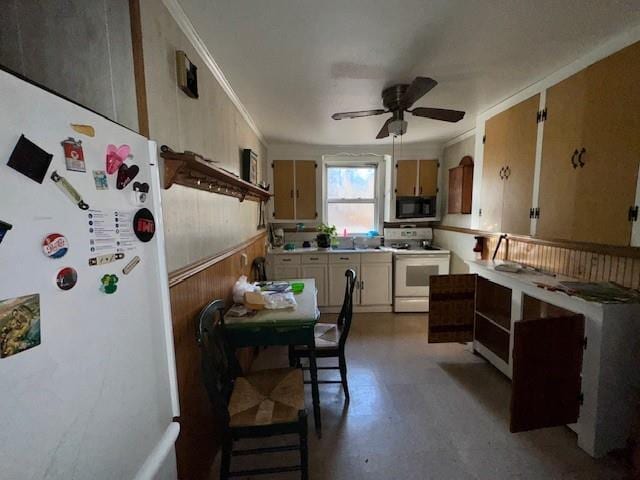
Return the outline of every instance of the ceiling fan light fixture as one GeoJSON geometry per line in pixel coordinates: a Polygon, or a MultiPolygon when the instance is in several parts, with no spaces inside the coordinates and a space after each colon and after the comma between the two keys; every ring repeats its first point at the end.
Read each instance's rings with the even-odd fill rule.
{"type": "Polygon", "coordinates": [[[394,136],[400,136],[406,133],[408,125],[408,121],[397,119],[390,122],[388,126],[389,133],[394,136]]]}

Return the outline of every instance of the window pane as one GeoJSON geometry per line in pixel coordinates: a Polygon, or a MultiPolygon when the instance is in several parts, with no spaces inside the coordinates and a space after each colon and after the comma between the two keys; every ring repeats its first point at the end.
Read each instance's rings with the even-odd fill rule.
{"type": "Polygon", "coordinates": [[[327,224],[336,226],[338,234],[341,235],[346,227],[347,234],[356,233],[364,233],[375,229],[375,209],[373,203],[329,203],[327,206],[328,215],[327,224]]]}
{"type": "Polygon", "coordinates": [[[375,197],[375,177],[376,167],[372,166],[364,167],[328,167],[327,171],[328,199],[334,198],[355,199],[361,198],[372,199],[375,197]]]}

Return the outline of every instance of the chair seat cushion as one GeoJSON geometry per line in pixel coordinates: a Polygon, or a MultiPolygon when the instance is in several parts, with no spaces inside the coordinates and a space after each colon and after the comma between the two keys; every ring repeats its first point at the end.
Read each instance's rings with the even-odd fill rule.
{"type": "Polygon", "coordinates": [[[302,369],[284,368],[258,371],[253,372],[245,376],[236,378],[229,405],[230,427],[245,427],[295,422],[298,418],[298,411],[304,409],[304,387],[302,369]]]}

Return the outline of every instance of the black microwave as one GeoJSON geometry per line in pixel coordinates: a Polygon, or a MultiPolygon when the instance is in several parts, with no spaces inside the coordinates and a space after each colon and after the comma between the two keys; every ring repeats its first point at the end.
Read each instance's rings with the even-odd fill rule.
{"type": "Polygon", "coordinates": [[[426,218],[435,217],[436,213],[436,197],[396,197],[396,219],[413,218],[426,218]]]}

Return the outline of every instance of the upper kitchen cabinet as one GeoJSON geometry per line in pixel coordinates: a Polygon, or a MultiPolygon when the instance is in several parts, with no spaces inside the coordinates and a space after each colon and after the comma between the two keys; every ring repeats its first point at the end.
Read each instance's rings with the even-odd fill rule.
{"type": "Polygon", "coordinates": [[[485,125],[484,155],[482,176],[480,225],[483,230],[529,235],[530,231],[530,211],[533,193],[533,178],[535,170],[536,144],[538,124],[537,117],[541,95],[536,95],[490,118],[485,125]]]}
{"type": "Polygon", "coordinates": [[[273,218],[279,220],[313,220],[317,219],[316,196],[316,174],[317,164],[311,160],[277,160],[272,163],[273,170],[274,202],[273,218]]]}
{"type": "Polygon", "coordinates": [[[548,90],[546,103],[547,117],[544,126],[540,183],[539,218],[536,232],[537,236],[552,239],[562,239],[616,245],[629,245],[634,219],[636,190],[640,153],[640,98],[637,91],[640,80],[640,43],[636,43],[592,65],[548,90]]]}
{"type": "Polygon", "coordinates": [[[414,196],[431,197],[437,195],[438,187],[438,169],[439,165],[438,160],[399,160],[396,164],[396,185],[395,192],[397,196],[414,196]]]}

